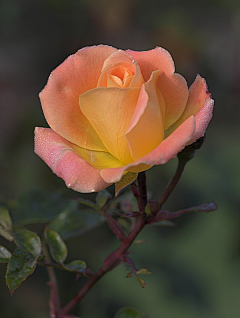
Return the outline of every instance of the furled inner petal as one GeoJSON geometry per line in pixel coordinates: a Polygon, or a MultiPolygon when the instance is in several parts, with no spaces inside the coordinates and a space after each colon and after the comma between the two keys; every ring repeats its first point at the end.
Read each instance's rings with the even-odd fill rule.
{"type": "Polygon", "coordinates": [[[157,89],[157,85],[158,76],[160,71],[154,71],[151,78],[145,85],[143,85],[141,90],[136,108],[129,126],[126,133],[126,137],[130,147],[133,159],[137,160],[150,152],[155,148],[163,141],[164,137],[164,123],[162,114],[166,113],[165,112],[165,102],[161,94],[157,89]]]}
{"type": "Polygon", "coordinates": [[[133,161],[128,145],[125,134],[137,105],[140,88],[97,88],[80,95],[79,100],[79,105],[81,110],[93,127],[101,139],[103,143],[109,152],[123,163],[126,164],[133,161]]]}
{"type": "Polygon", "coordinates": [[[96,87],[104,62],[113,52],[118,51],[114,48],[102,45],[100,46],[89,47],[78,51],[77,53],[69,57],[51,73],[47,85],[40,94],[40,97],[45,117],[51,128],[67,140],[82,147],[94,150],[106,151],[106,149],[95,131],[89,122],[79,109],[79,95],[91,89],[96,87]]]}
{"type": "Polygon", "coordinates": [[[129,69],[122,66],[121,66],[109,70],[108,75],[107,83],[107,87],[116,87],[125,88],[129,87],[130,84],[133,78],[133,74],[134,75],[129,69]]]}
{"type": "Polygon", "coordinates": [[[98,87],[140,87],[144,82],[141,71],[139,66],[130,55],[120,49],[109,56],[104,63],[101,74],[98,81],[98,87]]]}

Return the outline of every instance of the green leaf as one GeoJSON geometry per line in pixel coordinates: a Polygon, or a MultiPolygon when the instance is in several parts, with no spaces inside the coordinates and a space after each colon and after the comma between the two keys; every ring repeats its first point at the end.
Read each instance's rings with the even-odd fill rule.
{"type": "Polygon", "coordinates": [[[142,288],[145,288],[146,284],[144,280],[139,276],[136,275],[137,278],[139,283],[142,288]]]}
{"type": "Polygon", "coordinates": [[[46,227],[44,234],[47,242],[49,246],[51,255],[56,262],[63,263],[67,256],[67,248],[64,242],[61,237],[57,232],[53,230],[48,227],[46,227]]]}
{"type": "Polygon", "coordinates": [[[41,246],[41,241],[38,235],[35,233],[29,230],[25,229],[21,229],[13,233],[13,235],[15,243],[21,248],[25,250],[29,253],[34,257],[37,258],[40,256],[42,247],[41,246]]]}
{"type": "Polygon", "coordinates": [[[138,310],[134,309],[130,307],[124,307],[119,310],[114,317],[115,318],[147,318],[147,315],[142,312],[141,312],[138,310]]]}
{"type": "Polygon", "coordinates": [[[37,258],[32,255],[32,254],[20,247],[17,247],[9,262],[6,275],[6,282],[8,286],[11,293],[12,294],[19,285],[31,274],[32,274],[36,266],[37,260],[37,258]]]}
{"type": "Polygon", "coordinates": [[[5,207],[0,207],[0,222],[3,227],[7,230],[10,231],[12,230],[12,223],[10,215],[8,211],[5,207]]]}
{"type": "Polygon", "coordinates": [[[19,198],[15,203],[11,210],[12,219],[15,226],[38,223],[46,223],[58,216],[61,212],[72,204],[72,200],[70,200],[63,195],[57,192],[50,192],[46,190],[40,190],[35,189],[26,193],[19,198]]]}
{"type": "Polygon", "coordinates": [[[149,275],[153,272],[150,271],[146,268],[143,268],[139,269],[137,272],[136,270],[136,275],[149,275]]]}
{"type": "Polygon", "coordinates": [[[12,228],[12,223],[10,215],[8,210],[4,207],[0,207],[0,235],[4,237],[6,239],[12,242],[13,238],[10,232],[11,232],[12,228]]]}
{"type": "Polygon", "coordinates": [[[63,212],[54,220],[49,224],[50,228],[59,233],[64,240],[81,235],[90,230],[104,223],[105,221],[102,215],[98,212],[94,210],[90,209],[79,209],[67,209],[63,212]]]}
{"type": "Polygon", "coordinates": [[[6,248],[0,245],[0,263],[7,263],[10,259],[12,255],[6,248]]]}
{"type": "Polygon", "coordinates": [[[13,239],[12,235],[1,225],[0,226],[0,235],[4,237],[6,239],[10,241],[14,240],[13,239]]]}
{"type": "Polygon", "coordinates": [[[108,199],[112,197],[112,195],[105,189],[99,192],[98,193],[96,197],[96,203],[100,209],[105,205],[108,199]]]}
{"type": "Polygon", "coordinates": [[[75,272],[79,274],[85,274],[85,273],[87,266],[85,261],[79,260],[75,260],[67,264],[62,264],[65,269],[71,272],[75,272]]]}

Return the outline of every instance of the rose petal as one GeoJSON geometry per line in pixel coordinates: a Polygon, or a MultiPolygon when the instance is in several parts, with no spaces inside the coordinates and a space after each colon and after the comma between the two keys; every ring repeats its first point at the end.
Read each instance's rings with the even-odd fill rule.
{"type": "Polygon", "coordinates": [[[100,171],[101,176],[106,182],[113,183],[118,182],[122,177],[125,171],[134,172],[138,172],[146,170],[150,168],[151,166],[156,165],[164,164],[176,156],[188,143],[191,139],[195,131],[195,120],[194,116],[191,116],[176,130],[157,147],[151,152],[142,158],[130,164],[123,167],[116,168],[110,169],[104,169],[100,171]]]}
{"type": "Polygon", "coordinates": [[[140,90],[139,88],[129,88],[125,89],[115,88],[96,88],[98,89],[91,90],[83,94],[79,98],[79,104],[82,112],[86,116],[108,150],[113,156],[119,159],[122,163],[127,164],[133,160],[131,155],[125,135],[125,133],[128,127],[134,112],[137,103],[140,90]]]}
{"type": "Polygon", "coordinates": [[[166,75],[166,73],[160,73],[158,80],[158,87],[162,94],[164,98],[166,104],[165,121],[165,125],[164,129],[166,130],[175,122],[177,121],[182,114],[185,108],[189,93],[187,84],[185,79],[181,75],[176,73],[172,74],[166,75]]]}
{"type": "Polygon", "coordinates": [[[143,77],[145,81],[149,80],[153,71],[160,70],[161,72],[158,79],[158,87],[162,94],[165,100],[166,105],[165,122],[165,130],[177,120],[182,114],[184,110],[188,97],[188,89],[186,81],[182,76],[178,74],[174,74],[175,69],[173,60],[169,52],[162,48],[158,47],[154,49],[149,51],[138,52],[129,50],[127,51],[137,62],[140,67],[143,77]]]}
{"type": "Polygon", "coordinates": [[[155,149],[150,153],[144,157],[139,160],[148,165],[155,165],[164,164],[173,158],[175,158],[180,151],[182,151],[192,137],[195,131],[196,125],[194,116],[191,116],[168,137],[155,149]]]}
{"type": "Polygon", "coordinates": [[[70,143],[65,140],[51,129],[47,128],[43,128],[35,127],[35,151],[38,156],[45,161],[46,164],[52,169],[55,174],[64,180],[67,186],[78,192],[86,193],[100,191],[110,185],[103,180],[100,175],[100,171],[92,166],[78,155],[75,152],[70,143]]]}
{"type": "Polygon", "coordinates": [[[82,147],[94,150],[106,150],[100,139],[88,121],[79,109],[79,95],[97,86],[98,79],[104,62],[110,54],[117,50],[116,49],[108,46],[99,45],[101,46],[88,47],[80,50],[75,54],[69,57],[51,73],[47,85],[40,94],[40,97],[44,113],[47,121],[51,128],[60,135],[69,141],[82,147]]]}
{"type": "Polygon", "coordinates": [[[196,124],[196,129],[194,134],[192,138],[188,143],[189,144],[191,144],[204,135],[208,125],[212,117],[213,113],[214,104],[214,100],[212,100],[209,94],[208,96],[203,107],[202,108],[195,116],[196,124]]]}
{"type": "Polygon", "coordinates": [[[129,126],[126,132],[126,137],[130,147],[133,159],[136,160],[142,157],[150,152],[154,149],[163,141],[164,137],[164,127],[162,115],[162,109],[165,114],[165,102],[161,94],[158,94],[156,83],[157,83],[158,77],[160,71],[155,71],[152,75],[151,79],[144,85],[142,87],[137,105],[129,126]]]}
{"type": "Polygon", "coordinates": [[[99,169],[119,167],[120,167],[125,165],[108,152],[97,151],[85,149],[80,147],[73,144],[72,145],[73,150],[78,154],[78,155],[89,163],[95,168],[99,169]]]}
{"type": "Polygon", "coordinates": [[[189,116],[194,115],[196,119],[196,130],[191,142],[195,141],[199,138],[204,135],[206,129],[212,117],[213,105],[213,101],[210,96],[208,92],[207,86],[205,81],[199,74],[189,89],[189,97],[184,111],[182,115],[177,122],[172,125],[167,132],[167,135],[171,134],[174,130],[182,124],[189,116]]]}
{"type": "Polygon", "coordinates": [[[152,72],[158,70],[167,74],[172,74],[175,70],[174,63],[171,56],[169,52],[163,48],[157,47],[156,48],[148,51],[144,51],[140,52],[130,50],[126,50],[126,52],[134,58],[140,67],[143,77],[145,81],[146,82],[150,79],[152,72]]]}

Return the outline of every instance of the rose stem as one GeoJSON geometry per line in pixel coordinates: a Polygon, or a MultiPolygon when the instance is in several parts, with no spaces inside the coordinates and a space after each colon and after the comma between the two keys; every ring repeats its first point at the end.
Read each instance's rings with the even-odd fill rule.
{"type": "Polygon", "coordinates": [[[172,192],[179,181],[186,165],[188,161],[192,159],[193,158],[189,156],[189,157],[185,155],[185,156],[180,153],[178,156],[178,165],[175,173],[173,177],[170,181],[166,187],[159,200],[159,209],[161,209],[164,203],[165,203],[169,196],[172,192]]]}
{"type": "MultiPolygon", "coordinates": [[[[49,283],[50,287],[50,298],[49,302],[50,312],[50,318],[52,318],[56,317],[57,311],[58,313],[61,307],[61,306],[58,288],[57,283],[57,281],[54,270],[52,267],[47,267],[47,271],[50,279],[49,283]]],[[[43,253],[47,262],[50,263],[50,257],[49,255],[46,247],[44,243],[42,249],[43,249],[43,253]]]]}
{"type": "MultiPolygon", "coordinates": [[[[72,311],[72,310],[79,302],[92,287],[96,284],[98,280],[102,277],[109,271],[115,267],[132,244],[136,237],[146,224],[146,216],[144,215],[139,217],[134,228],[127,237],[122,243],[120,247],[109,255],[106,259],[103,266],[91,277],[90,277],[88,281],[85,285],[66,306],[59,312],[57,317],[60,318],[72,311]]],[[[138,176],[138,183],[139,193],[138,198],[139,212],[143,213],[147,202],[146,179],[145,172],[141,172],[138,176]]]]}
{"type": "Polygon", "coordinates": [[[139,193],[138,198],[138,202],[139,212],[143,214],[145,213],[145,207],[147,204],[147,197],[146,180],[146,176],[145,172],[140,172],[138,175],[138,189],[139,193]]]}

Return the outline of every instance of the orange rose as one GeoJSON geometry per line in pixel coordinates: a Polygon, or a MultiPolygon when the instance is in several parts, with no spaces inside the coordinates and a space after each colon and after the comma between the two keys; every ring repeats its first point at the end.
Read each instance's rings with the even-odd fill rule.
{"type": "Polygon", "coordinates": [[[63,179],[68,187],[80,192],[90,192],[99,191],[114,183],[118,183],[121,188],[136,179],[138,172],[144,171],[155,165],[164,164],[174,157],[185,147],[204,135],[205,131],[212,116],[213,106],[213,101],[207,90],[205,80],[198,75],[189,90],[186,81],[181,75],[174,73],[174,63],[169,53],[164,49],[158,47],[150,51],[140,52],[119,50],[108,46],[101,45],[81,49],[75,54],[69,57],[51,73],[47,85],[40,94],[43,111],[50,128],[35,128],[35,151],[59,177],[63,179]]]}

